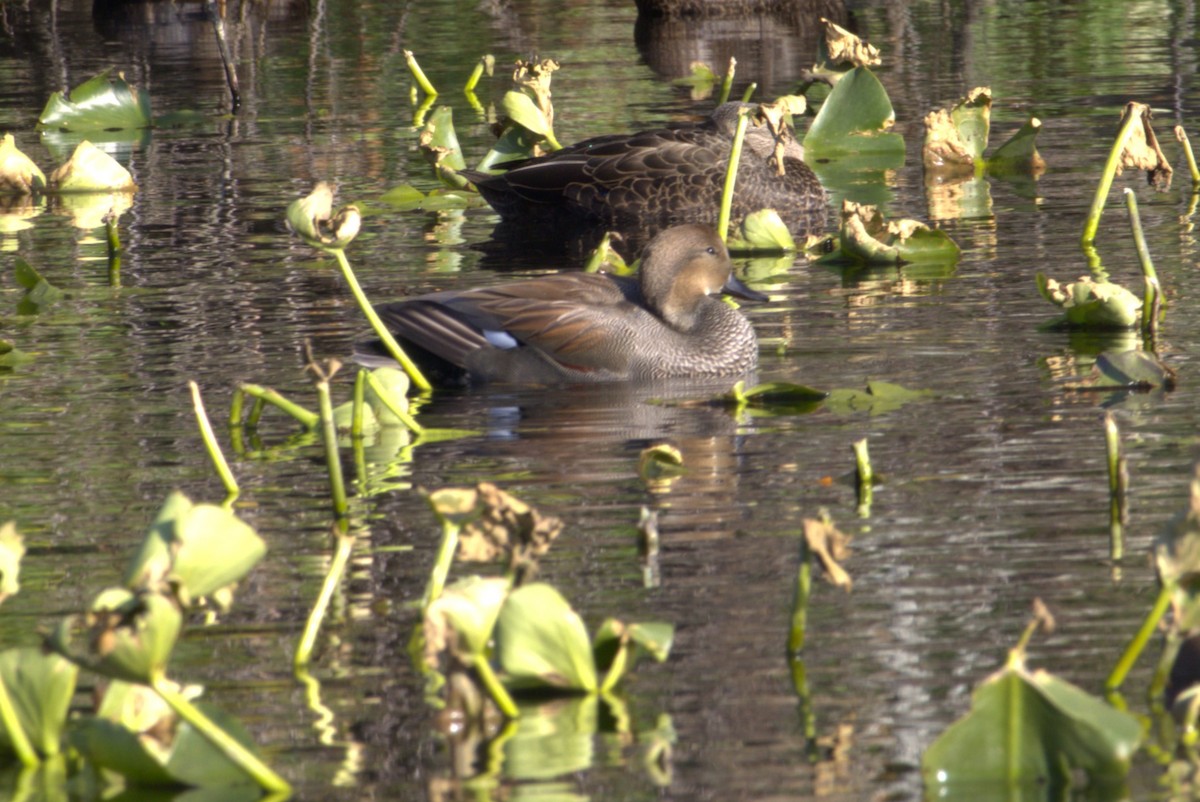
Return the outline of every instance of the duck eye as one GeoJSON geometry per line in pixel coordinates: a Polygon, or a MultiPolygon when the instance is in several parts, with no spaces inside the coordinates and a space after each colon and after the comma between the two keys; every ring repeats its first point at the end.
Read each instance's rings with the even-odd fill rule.
{"type": "Polygon", "coordinates": [[[711,255],[715,255],[716,253],[715,247],[711,246],[707,247],[705,252],[711,255]]]}

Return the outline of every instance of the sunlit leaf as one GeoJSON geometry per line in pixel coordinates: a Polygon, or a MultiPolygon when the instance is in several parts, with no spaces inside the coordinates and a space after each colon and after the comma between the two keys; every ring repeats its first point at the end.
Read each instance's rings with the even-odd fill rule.
{"type": "Polygon", "coordinates": [[[504,131],[490,150],[477,165],[476,169],[485,172],[494,172],[496,168],[508,162],[523,160],[536,155],[535,149],[542,139],[522,126],[507,126],[504,131]]]}
{"type": "Polygon", "coordinates": [[[596,691],[597,681],[591,646],[583,622],[557,590],[545,583],[531,583],[514,590],[508,597],[501,611],[497,627],[497,656],[507,685],[516,688],[555,688],[574,691],[596,691]]]}
{"type": "Polygon", "coordinates": [[[528,95],[511,90],[505,94],[501,104],[504,113],[515,123],[529,131],[543,138],[553,134],[552,125],[543,112],[528,95]]]}
{"type": "Polygon", "coordinates": [[[820,262],[848,262],[864,264],[894,264],[922,261],[955,262],[961,253],[955,242],[943,231],[930,228],[914,220],[886,221],[876,207],[843,201],[842,222],[835,250],[819,259],[820,262]]]}
{"type": "Polygon", "coordinates": [[[1130,759],[1141,739],[1141,727],[1135,717],[1112,707],[1067,682],[1043,671],[1028,672],[1021,660],[1017,659],[982,683],[973,694],[971,712],[950,726],[925,752],[921,767],[927,783],[948,793],[961,792],[980,783],[1004,783],[1010,788],[1031,783],[1061,788],[1071,785],[1071,771],[1081,771],[1094,783],[1121,779],[1128,771],[1130,759]]]}
{"type": "Polygon", "coordinates": [[[454,127],[451,106],[440,106],[428,119],[418,139],[419,148],[427,161],[434,167],[437,174],[447,186],[460,189],[467,185],[467,179],[458,175],[458,171],[466,167],[461,147],[454,127]]]}
{"type": "Polygon", "coordinates": [[[1020,172],[1027,172],[1038,176],[1045,168],[1045,162],[1037,150],[1036,140],[1042,124],[1038,118],[1032,117],[987,159],[987,167],[990,174],[1005,175],[1020,172]]]}
{"type": "MultiPolygon", "coordinates": [[[[39,648],[25,647],[0,652],[0,681],[5,687],[12,702],[19,723],[33,747],[44,757],[59,753],[61,736],[66,725],[69,708],[75,689],[78,667],[58,654],[46,652],[39,648]]],[[[0,725],[0,747],[11,744],[4,727],[0,725]]]]}
{"type": "Polygon", "coordinates": [[[932,170],[946,168],[973,169],[975,164],[981,164],[988,140],[990,120],[991,92],[987,87],[977,87],[950,109],[940,109],[930,112],[925,118],[925,137],[923,147],[923,161],[926,168],[932,170]]]}
{"type": "Polygon", "coordinates": [[[62,165],[51,174],[48,184],[52,190],[63,193],[83,193],[119,191],[126,192],[136,191],[137,187],[134,183],[131,175],[123,166],[104,151],[85,139],[78,145],[69,161],[62,165]]]}
{"type": "Polygon", "coordinates": [[[1129,136],[1125,141],[1116,169],[1118,175],[1126,168],[1146,171],[1151,184],[1160,192],[1165,192],[1170,186],[1173,169],[1160,147],[1150,122],[1152,115],[1150,106],[1135,102],[1129,102],[1123,111],[1122,126],[1131,118],[1133,127],[1129,136]]]}
{"type": "Polygon", "coordinates": [[[645,654],[662,663],[668,658],[674,637],[674,625],[662,622],[653,622],[626,624],[610,617],[604,621],[597,632],[593,642],[593,658],[596,669],[605,676],[600,686],[603,691],[613,688],[628,670],[632,668],[639,656],[645,654]]]}
{"type": "Polygon", "coordinates": [[[445,588],[440,596],[426,608],[423,630],[426,644],[425,653],[426,661],[431,664],[441,652],[446,651],[464,661],[468,658],[485,654],[502,606],[511,588],[511,582],[503,578],[488,578],[470,577],[458,581],[445,588]]]}
{"type": "MultiPolygon", "coordinates": [[[[157,786],[180,785],[212,788],[245,785],[253,782],[252,778],[187,723],[182,721],[147,688],[116,682],[109,685],[97,716],[84,719],[74,740],[82,753],[94,764],[122,776],[132,786],[157,786]]],[[[195,705],[219,727],[253,753],[258,754],[256,746],[242,725],[226,713],[202,702],[195,705]]],[[[256,795],[262,790],[255,786],[256,795]]]]}
{"type": "Polygon", "coordinates": [[[1120,285],[1106,281],[1097,281],[1088,276],[1084,276],[1074,282],[1063,285],[1039,272],[1036,276],[1036,283],[1040,293],[1048,301],[1063,309],[1065,316],[1060,322],[1072,328],[1099,329],[1128,328],[1137,325],[1141,318],[1142,299],[1120,285]]]}
{"type": "Polygon", "coordinates": [[[186,607],[236,583],[262,558],[266,551],[265,542],[229,508],[208,504],[193,504],[182,493],[174,492],[167,500],[126,572],[124,583],[130,589],[147,589],[157,592],[174,592],[186,607]]]}
{"type": "Polygon", "coordinates": [[[151,125],[150,103],[148,94],[127,83],[120,72],[114,77],[110,70],[106,70],[72,90],[67,98],[57,91],[53,94],[39,117],[38,127],[80,131],[147,128],[151,125]]]}
{"type": "Polygon", "coordinates": [[[17,148],[14,136],[6,133],[0,143],[0,194],[18,194],[23,195],[42,191],[46,186],[46,178],[38,166],[27,156],[17,148]]]}
{"type": "Polygon", "coordinates": [[[361,223],[361,213],[356,205],[348,205],[333,214],[333,186],[325,182],[319,182],[308,196],[294,201],[287,207],[286,220],[289,228],[300,236],[311,246],[320,249],[332,248],[337,249],[346,247],[358,233],[361,223]]]}
{"type": "Polygon", "coordinates": [[[182,614],[172,601],[157,594],[136,595],[124,588],[112,588],[99,594],[86,615],[66,617],[57,627],[50,642],[55,651],[89,669],[105,676],[137,683],[147,683],[164,671],[180,630],[182,614]]]}
{"type": "Polygon", "coordinates": [[[893,383],[880,381],[870,381],[864,390],[839,388],[830,391],[825,404],[827,410],[842,414],[867,412],[873,415],[886,413],[895,410],[908,403],[928,399],[934,395],[932,391],[924,390],[912,390],[893,383]]]}
{"type": "Polygon", "coordinates": [[[763,209],[747,215],[736,231],[732,232],[727,243],[730,251],[780,252],[796,250],[796,243],[788,228],[774,209],[763,209]]]}
{"type": "Polygon", "coordinates": [[[22,536],[18,532],[14,522],[10,521],[0,526],[0,603],[19,592],[19,581],[20,563],[25,553],[25,549],[22,536]]]}
{"type": "Polygon", "coordinates": [[[693,61],[689,66],[689,76],[673,79],[672,83],[679,86],[690,86],[690,96],[692,100],[697,101],[709,98],[720,79],[707,64],[699,61],[693,61]]]}
{"type": "Polygon", "coordinates": [[[424,193],[409,184],[402,184],[387,191],[378,199],[382,202],[400,209],[414,209],[419,207],[426,197],[424,193]]]}
{"type": "Polygon", "coordinates": [[[849,72],[839,81],[823,104],[809,128],[803,143],[808,160],[834,158],[858,152],[870,152],[898,154],[901,159],[905,150],[902,136],[887,131],[894,123],[895,115],[886,91],[871,71],[865,67],[858,67],[849,72]]]}
{"type": "Polygon", "coordinates": [[[133,206],[133,191],[117,191],[115,192],[76,192],[59,195],[54,200],[54,209],[71,217],[71,224],[78,229],[90,231],[105,226],[108,219],[116,220],[133,206]]]}

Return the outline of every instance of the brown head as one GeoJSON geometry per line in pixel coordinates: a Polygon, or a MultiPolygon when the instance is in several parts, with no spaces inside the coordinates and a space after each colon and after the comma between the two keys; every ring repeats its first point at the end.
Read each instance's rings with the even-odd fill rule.
{"type": "Polygon", "coordinates": [[[732,274],[732,266],[726,246],[713,229],[700,225],[682,225],[665,230],[653,238],[644,251],[640,271],[640,285],[645,302],[670,326],[681,331],[689,331],[696,323],[699,313],[710,296],[725,293],[752,300],[768,300],[766,296],[747,287],[732,274]]]}

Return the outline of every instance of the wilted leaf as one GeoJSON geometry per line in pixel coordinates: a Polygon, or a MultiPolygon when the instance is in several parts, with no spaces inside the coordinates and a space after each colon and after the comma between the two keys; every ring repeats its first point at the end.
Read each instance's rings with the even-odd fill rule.
{"type": "MultiPolygon", "coordinates": [[[[7,690],[19,723],[33,747],[44,757],[59,754],[61,737],[67,722],[68,711],[75,689],[78,667],[59,655],[37,648],[25,647],[0,652],[0,682],[7,690]]],[[[11,741],[4,727],[0,725],[0,746],[11,746],[11,741]]]]}
{"type": "Polygon", "coordinates": [[[849,65],[855,67],[867,67],[881,64],[879,49],[863,41],[856,35],[827,19],[821,18],[825,28],[825,36],[822,44],[824,49],[820,54],[829,66],[849,65]]]}
{"type": "Polygon", "coordinates": [[[334,214],[332,210],[333,196],[333,186],[325,182],[319,182],[310,195],[292,202],[286,211],[286,220],[290,229],[299,235],[310,245],[319,249],[340,249],[345,247],[357,236],[361,223],[361,213],[356,205],[348,205],[334,214]]]}
{"type": "Polygon", "coordinates": [[[841,566],[839,562],[849,557],[849,545],[850,537],[838,530],[829,519],[806,519],[803,522],[805,542],[810,553],[817,558],[827,579],[835,585],[846,590],[850,590],[852,582],[848,573],[841,566]]]}
{"type": "Polygon", "coordinates": [[[25,553],[25,549],[21,535],[17,531],[14,522],[10,521],[0,526],[0,603],[19,592],[19,572],[21,560],[25,553]]]}
{"type": "Polygon", "coordinates": [[[944,231],[932,229],[919,222],[911,220],[885,221],[876,207],[843,201],[842,224],[839,232],[837,249],[818,260],[822,262],[839,262],[848,261],[863,264],[892,264],[924,261],[955,262],[961,251],[944,231]]]}
{"type": "Polygon", "coordinates": [[[445,651],[465,663],[469,658],[484,655],[503,604],[511,588],[511,584],[507,579],[470,577],[458,581],[444,589],[443,593],[426,608],[423,629],[425,640],[425,659],[427,664],[434,665],[438,655],[445,651]]]}
{"type": "Polygon", "coordinates": [[[57,627],[50,642],[53,649],[69,659],[104,676],[136,683],[148,683],[164,671],[180,630],[181,616],[179,609],[166,597],[154,593],[137,595],[124,588],[113,588],[99,594],[86,614],[82,616],[67,616],[57,627]]]}
{"type": "Polygon", "coordinates": [[[1158,191],[1163,192],[1169,190],[1173,169],[1161,149],[1150,123],[1152,115],[1150,106],[1135,102],[1130,102],[1125,107],[1122,117],[1122,129],[1131,116],[1133,127],[1121,153],[1116,171],[1118,175],[1126,168],[1146,170],[1150,182],[1158,191]]]}
{"type": "Polygon", "coordinates": [[[507,685],[516,688],[556,688],[564,690],[591,692],[597,690],[597,681],[591,646],[583,622],[557,590],[543,582],[523,585],[510,593],[501,611],[497,626],[497,655],[507,685]]]}
{"type": "Polygon", "coordinates": [[[418,139],[419,148],[426,160],[434,167],[437,174],[446,185],[456,189],[461,189],[467,185],[467,180],[456,172],[466,167],[461,147],[454,127],[451,106],[440,106],[428,120],[418,139]]]}
{"type": "Polygon", "coordinates": [[[112,76],[110,70],[105,70],[71,91],[68,99],[58,92],[53,93],[39,117],[38,127],[77,131],[89,131],[148,128],[151,124],[149,96],[126,82],[122,73],[112,76]]]}
{"type": "MultiPolygon", "coordinates": [[[[489,483],[480,483],[474,491],[463,490],[454,499],[454,515],[464,520],[459,536],[459,559],[465,561],[491,561],[507,555],[512,565],[527,565],[546,552],[563,527],[561,520],[553,516],[543,515],[533,508],[489,483]]],[[[443,495],[449,491],[443,490],[431,495],[431,502],[436,495],[435,511],[451,497],[443,495]]]]}
{"type": "Polygon", "coordinates": [[[904,141],[900,135],[888,131],[895,121],[894,110],[885,90],[873,73],[865,67],[858,67],[849,72],[839,81],[821,107],[809,128],[803,143],[808,159],[836,158],[861,152],[894,154],[902,159],[904,152],[904,141]]]}
{"type": "Polygon", "coordinates": [[[1121,285],[1106,281],[1096,281],[1086,275],[1074,282],[1063,285],[1039,272],[1036,276],[1037,287],[1044,298],[1064,310],[1066,316],[1060,323],[1073,328],[1099,329],[1129,328],[1139,324],[1141,317],[1142,300],[1121,285]]]}
{"type": "Polygon", "coordinates": [[[1010,658],[1009,665],[982,683],[973,694],[971,712],[950,726],[929,748],[922,758],[922,770],[929,787],[964,791],[981,783],[1006,783],[1009,788],[1029,784],[1061,788],[1071,786],[1072,770],[1084,772],[1092,783],[1120,779],[1128,772],[1130,759],[1141,739],[1141,728],[1136,718],[1111,706],[1045,671],[1028,672],[1021,658],[1010,658]]]}
{"type": "Polygon", "coordinates": [[[38,166],[27,156],[17,148],[14,137],[10,134],[5,134],[0,144],[0,194],[16,194],[23,195],[42,191],[46,185],[46,178],[38,166]]]}
{"type": "Polygon", "coordinates": [[[926,168],[935,170],[946,167],[973,168],[977,164],[981,164],[989,135],[991,96],[990,89],[978,86],[949,110],[941,109],[929,113],[925,119],[926,130],[923,151],[923,160],[926,168]]]}
{"type": "Polygon", "coordinates": [[[130,173],[118,162],[105,152],[85,139],[76,148],[70,160],[51,173],[48,183],[50,189],[61,193],[122,192],[130,192],[138,190],[130,173]]]}

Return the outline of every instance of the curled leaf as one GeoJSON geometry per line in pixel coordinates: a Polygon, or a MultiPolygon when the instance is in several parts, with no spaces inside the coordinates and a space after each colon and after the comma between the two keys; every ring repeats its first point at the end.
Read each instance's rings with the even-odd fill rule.
{"type": "Polygon", "coordinates": [[[987,159],[988,170],[992,173],[1003,174],[1019,171],[1032,173],[1035,177],[1045,171],[1046,163],[1037,150],[1036,139],[1043,124],[1037,117],[1032,117],[987,159]]]}
{"type": "Polygon", "coordinates": [[[39,117],[38,127],[72,131],[92,131],[142,129],[151,126],[151,117],[149,95],[126,82],[121,72],[113,76],[110,70],[105,70],[72,90],[67,98],[60,92],[53,93],[39,117]]]}
{"type": "Polygon", "coordinates": [[[828,65],[847,65],[853,67],[867,67],[881,64],[880,51],[854,34],[826,18],[820,19],[825,27],[824,47],[828,65]]]}
{"type": "Polygon", "coordinates": [[[444,652],[464,663],[468,663],[470,658],[484,655],[490,641],[501,607],[511,588],[511,583],[505,578],[490,578],[470,577],[459,581],[444,589],[443,593],[426,608],[423,630],[425,641],[425,660],[427,665],[435,666],[439,655],[444,652]]]}
{"type": "Polygon", "coordinates": [[[1146,170],[1149,182],[1159,191],[1164,193],[1170,186],[1173,170],[1160,147],[1150,122],[1152,115],[1150,106],[1132,101],[1125,106],[1122,117],[1122,128],[1130,117],[1134,118],[1133,129],[1126,141],[1119,160],[1116,171],[1118,175],[1126,168],[1146,170]]]}
{"type": "Polygon", "coordinates": [[[356,205],[347,205],[335,215],[332,211],[334,188],[326,182],[319,182],[310,195],[292,202],[286,211],[286,219],[290,228],[312,246],[321,249],[340,249],[348,245],[358,233],[361,225],[361,213],[356,205]]]}
{"type": "Polygon", "coordinates": [[[1074,282],[1063,285],[1039,272],[1036,277],[1038,289],[1044,298],[1063,309],[1065,317],[1061,323],[1076,328],[1108,329],[1133,327],[1139,323],[1142,300],[1121,285],[1106,281],[1097,281],[1086,275],[1074,282]]]}
{"type": "Polygon", "coordinates": [[[110,192],[114,191],[129,192],[138,190],[130,173],[118,162],[105,152],[85,139],[76,148],[71,158],[51,174],[47,185],[53,190],[62,193],[87,192],[110,192]]]}
{"type": "Polygon", "coordinates": [[[950,109],[939,109],[929,113],[925,119],[926,132],[923,149],[923,161],[927,169],[954,168],[972,168],[981,161],[988,142],[990,119],[991,93],[989,88],[977,87],[950,109]]]}
{"type": "Polygon", "coordinates": [[[821,519],[804,519],[803,524],[805,541],[810,553],[817,557],[827,579],[835,585],[848,591],[853,583],[850,576],[841,566],[839,562],[848,558],[850,553],[849,546],[850,537],[837,529],[826,516],[821,519]]]}

